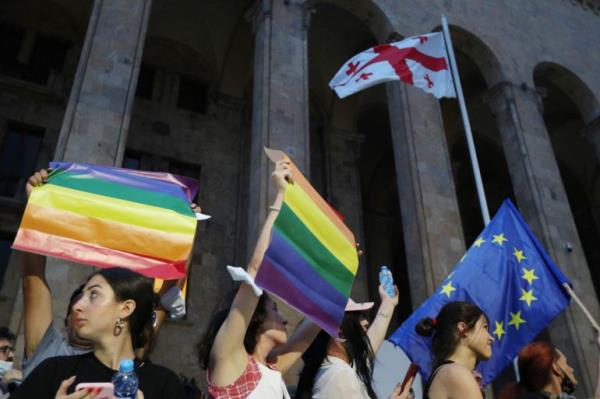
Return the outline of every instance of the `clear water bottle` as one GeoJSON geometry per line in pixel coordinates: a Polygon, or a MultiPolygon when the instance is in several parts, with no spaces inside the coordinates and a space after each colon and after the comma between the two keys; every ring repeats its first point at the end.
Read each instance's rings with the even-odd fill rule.
{"type": "Polygon", "coordinates": [[[394,297],[396,294],[396,290],[395,292],[393,277],[391,272],[386,265],[380,267],[379,278],[380,283],[389,297],[394,297]]]}
{"type": "Polygon", "coordinates": [[[112,376],[112,382],[114,386],[114,395],[115,399],[135,399],[138,391],[139,381],[137,376],[134,371],[134,362],[130,359],[124,359],[120,361],[119,371],[112,376]]]}

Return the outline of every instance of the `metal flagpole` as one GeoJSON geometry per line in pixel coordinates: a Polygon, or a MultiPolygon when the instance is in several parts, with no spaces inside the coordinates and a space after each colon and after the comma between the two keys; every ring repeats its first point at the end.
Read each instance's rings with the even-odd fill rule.
{"type": "MultiPolygon", "coordinates": [[[[444,37],[455,89],[460,108],[462,118],[468,145],[469,153],[477,190],[481,212],[486,227],[490,221],[490,216],[482,180],[478,161],[471,128],[459,74],[446,16],[442,15],[441,19],[444,37]]],[[[513,364],[516,380],[519,381],[520,377],[517,362],[518,357],[514,357],[513,364]]]]}
{"type": "Polygon", "coordinates": [[[456,93],[459,104],[467,141],[471,163],[474,175],[481,212],[485,227],[490,223],[490,216],[482,180],[478,161],[471,128],[460,79],[456,62],[453,48],[446,17],[442,15],[441,19],[445,41],[456,93]]]}

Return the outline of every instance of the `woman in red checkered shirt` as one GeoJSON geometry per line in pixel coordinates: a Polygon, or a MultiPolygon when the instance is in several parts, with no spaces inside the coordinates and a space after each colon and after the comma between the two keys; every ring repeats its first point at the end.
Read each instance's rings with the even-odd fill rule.
{"type": "Polygon", "coordinates": [[[313,323],[305,321],[298,327],[292,337],[288,340],[286,326],[287,322],[278,311],[276,303],[253,283],[269,244],[273,224],[281,207],[288,182],[293,182],[288,161],[278,161],[272,179],[277,191],[277,195],[264,224],[253,254],[246,271],[228,266],[229,271],[234,280],[242,281],[241,286],[223,309],[215,314],[204,337],[199,346],[199,356],[202,367],[207,370],[209,393],[214,399],[240,399],[245,398],[276,399],[289,398],[282,376],[301,356],[319,332],[319,328],[313,323]]]}

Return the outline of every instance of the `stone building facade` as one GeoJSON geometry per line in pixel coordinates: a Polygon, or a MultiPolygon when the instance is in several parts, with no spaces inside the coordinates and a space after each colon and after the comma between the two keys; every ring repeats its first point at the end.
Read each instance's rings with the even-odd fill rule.
{"type": "MultiPolygon", "coordinates": [[[[600,167],[600,79],[600,4],[594,0],[495,0],[398,1],[394,0],[212,0],[171,2],[164,0],[5,0],[0,5],[0,264],[3,280],[0,295],[0,323],[20,331],[22,306],[19,281],[19,255],[9,249],[24,208],[23,189],[25,177],[51,160],[81,161],[179,173],[200,179],[199,203],[214,218],[200,226],[191,269],[188,318],[165,325],[153,359],[189,376],[200,376],[194,348],[215,306],[233,286],[225,272],[225,264],[244,265],[270,200],[269,166],[261,147],[279,148],[288,153],[351,227],[365,250],[353,294],[358,301],[376,297],[377,266],[389,264],[402,291],[395,326],[433,292],[482,228],[457,101],[437,99],[399,82],[376,87],[339,101],[326,84],[347,58],[375,44],[439,29],[442,13],[449,21],[492,214],[504,198],[511,198],[594,315],[600,315],[600,167]]],[[[544,335],[567,353],[587,394],[591,396],[599,356],[594,333],[581,311],[573,305],[553,322],[544,335]]],[[[54,294],[56,320],[61,320],[71,290],[91,269],[50,260],[47,275],[54,294]]],[[[298,317],[286,309],[293,326],[298,317]]]]}

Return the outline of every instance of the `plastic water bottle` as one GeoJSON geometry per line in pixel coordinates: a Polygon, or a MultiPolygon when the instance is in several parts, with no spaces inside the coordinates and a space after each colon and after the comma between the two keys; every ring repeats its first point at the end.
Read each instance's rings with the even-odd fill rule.
{"type": "Polygon", "coordinates": [[[134,371],[134,361],[129,359],[124,359],[120,361],[119,371],[112,376],[112,382],[114,386],[114,395],[115,399],[135,399],[138,391],[139,381],[137,376],[134,371]]]}
{"type": "Polygon", "coordinates": [[[391,272],[386,265],[380,267],[379,278],[380,283],[389,297],[394,297],[396,294],[396,290],[395,292],[393,277],[391,272]]]}

